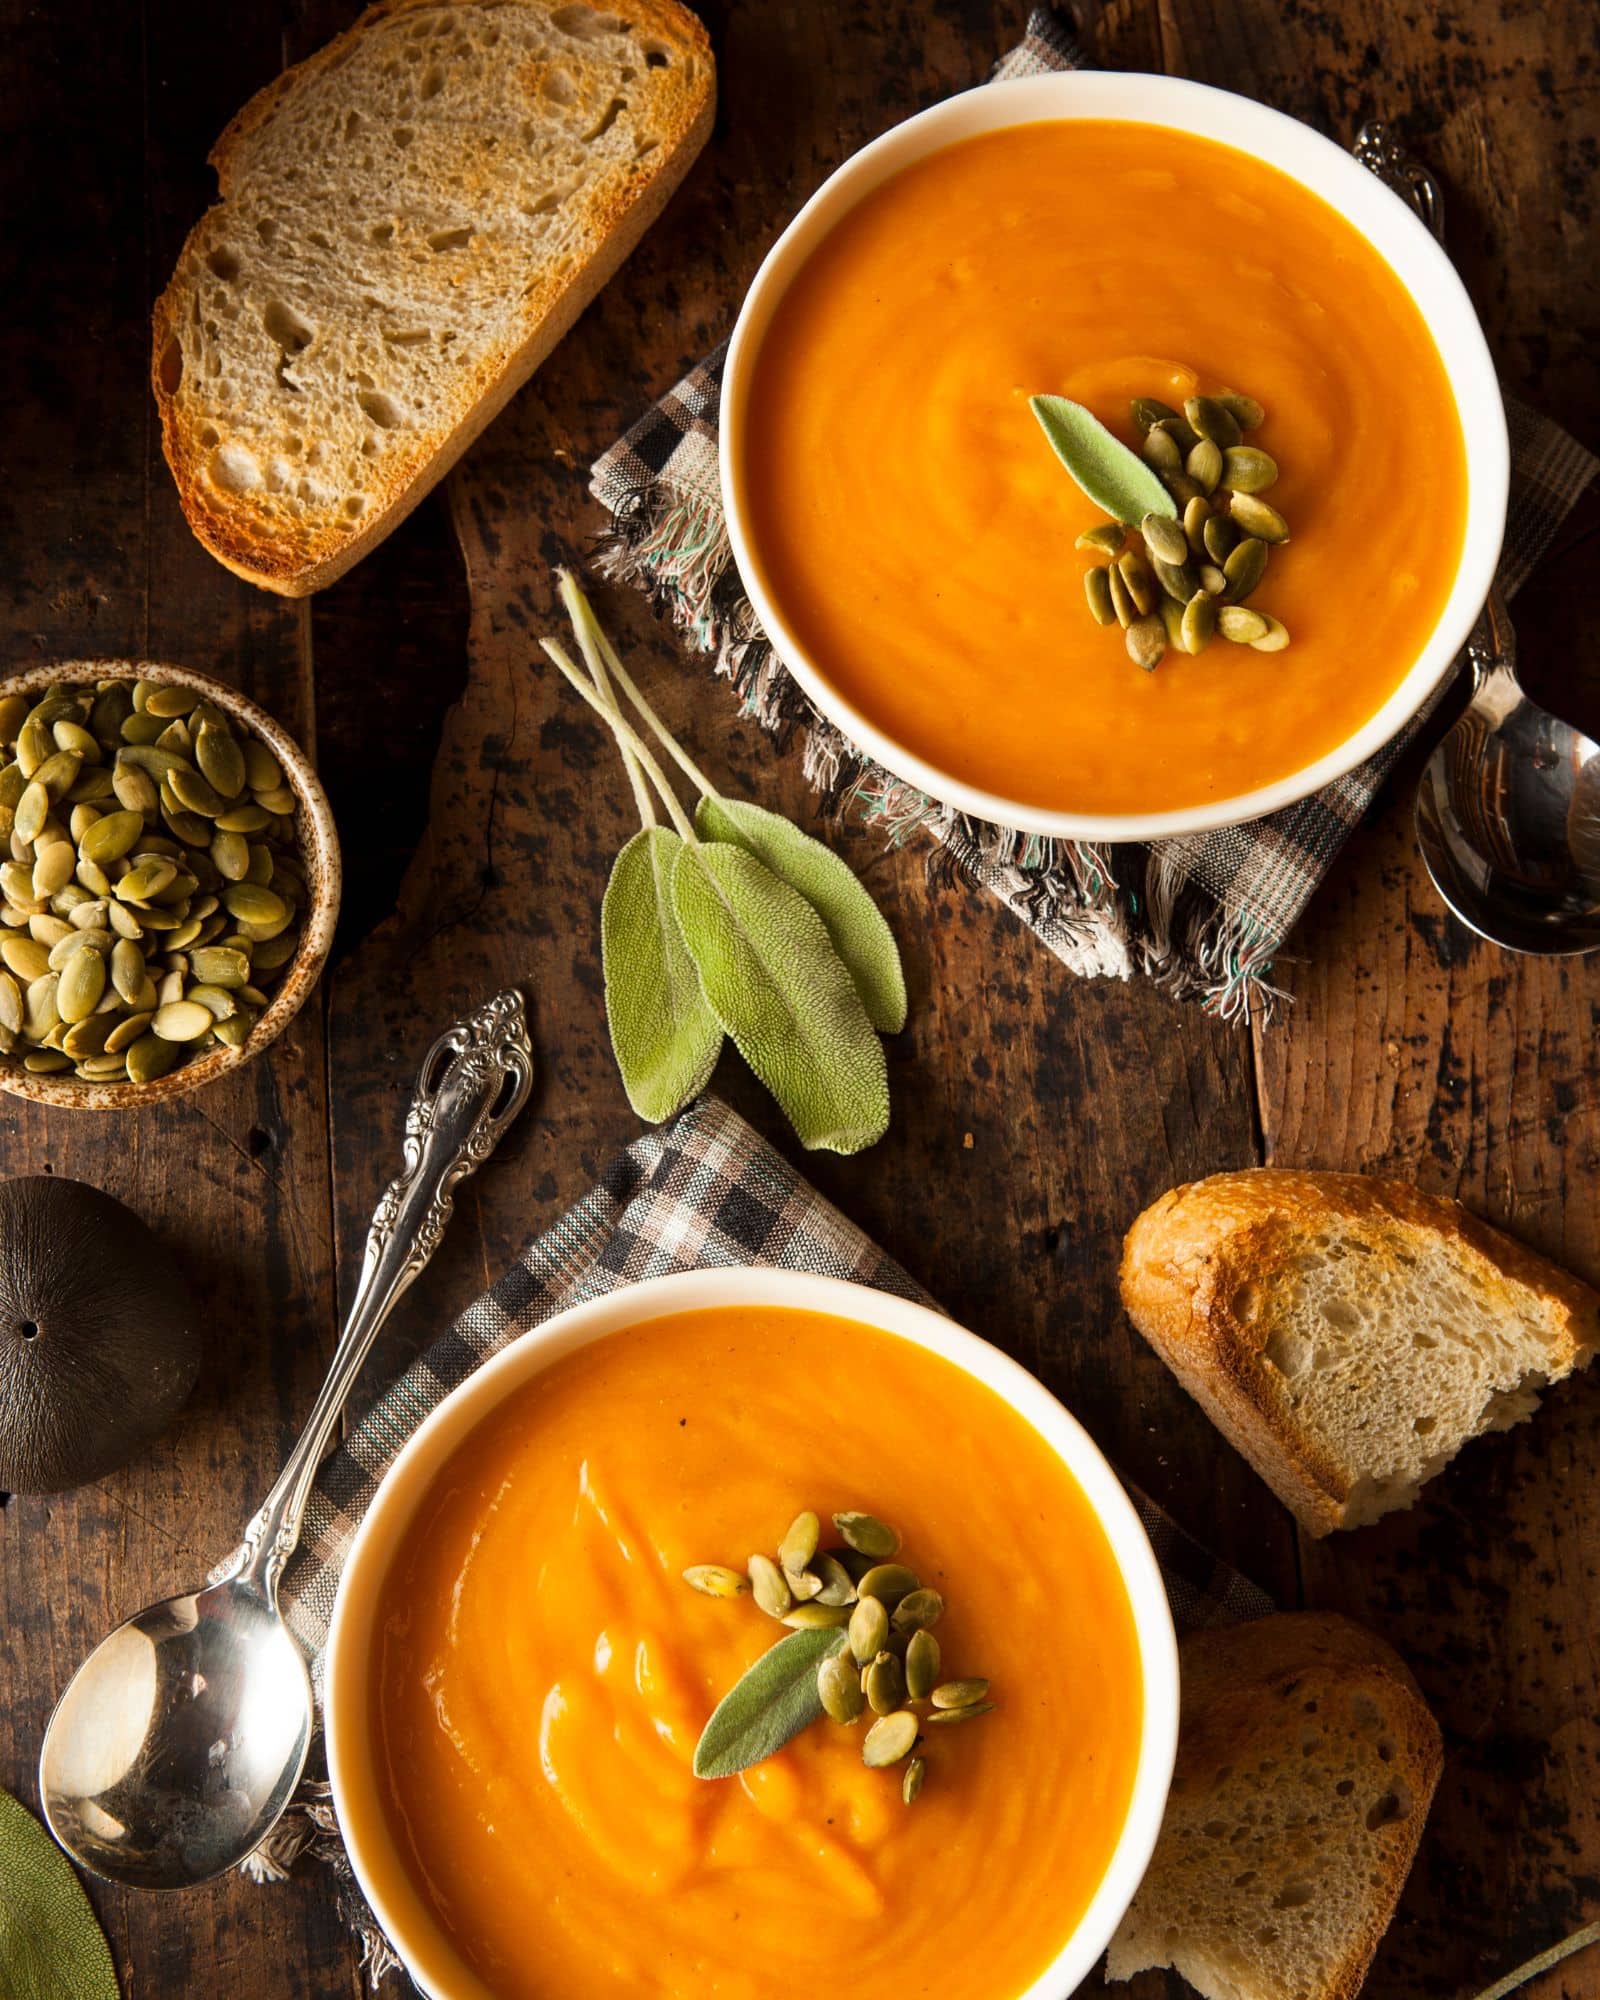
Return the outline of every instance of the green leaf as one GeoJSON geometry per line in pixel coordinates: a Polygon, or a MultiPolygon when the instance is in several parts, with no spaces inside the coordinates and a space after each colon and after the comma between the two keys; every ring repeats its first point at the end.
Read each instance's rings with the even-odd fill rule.
{"type": "Polygon", "coordinates": [[[867,890],[844,860],[784,817],[756,805],[709,794],[702,797],[695,813],[696,829],[703,839],[737,845],[752,854],[805,898],[819,915],[837,952],[850,973],[873,1027],[883,1033],[898,1033],[906,1021],[907,998],[900,958],[892,932],[867,890]]]}
{"type": "Polygon", "coordinates": [[[1061,396],[1034,395],[1029,404],[1059,458],[1090,500],[1115,520],[1135,526],[1148,512],[1176,520],[1178,513],[1176,503],[1152,467],[1123,444],[1084,407],[1061,396]]]}
{"type": "Polygon", "coordinates": [[[704,1779],[727,1778],[770,1757],[824,1713],[816,1681],[819,1665],[847,1644],[847,1632],[837,1628],[802,1628],[779,1640],[751,1666],[713,1711],[697,1744],[693,1762],[694,1775],[704,1779]]]}
{"type": "Polygon", "coordinates": [[[806,1148],[851,1153],[875,1142],[888,1127],[889,1101],[885,1056],[849,972],[835,950],[821,919],[803,897],[741,846],[710,842],[681,848],[672,875],[672,899],[710,1007],[755,1073],[775,1096],[806,1148]]]}
{"type": "Polygon", "coordinates": [[[68,1861],[44,1828],[10,1795],[0,1790],[0,1994],[7,2000],[118,2000],[118,1983],[109,1948],[94,1912],[68,1861]]]}
{"type": "Polygon", "coordinates": [[[721,1050],[724,1032],[706,1001],[695,966],[685,946],[671,895],[672,870],[683,844],[677,832],[658,826],[642,830],[625,845],[614,863],[603,900],[601,925],[606,1008],[614,1052],[630,1104],[640,1117],[656,1123],[672,1116],[706,1087],[721,1050]]]}

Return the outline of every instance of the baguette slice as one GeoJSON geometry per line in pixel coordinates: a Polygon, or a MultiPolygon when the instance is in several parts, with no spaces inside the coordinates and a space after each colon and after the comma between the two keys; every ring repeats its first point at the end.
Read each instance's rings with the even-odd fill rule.
{"type": "Polygon", "coordinates": [[[1406,1505],[1469,1439],[1531,1416],[1543,1387],[1588,1364],[1600,1342],[1600,1294],[1470,1216],[1459,1204],[1392,1180],[1357,1175],[1258,1169],[1222,1174],[1170,1191],[1137,1218],[1125,1241],[1121,1273],[1122,1301],[1135,1324],[1220,1429],[1313,1535],[1364,1524],[1406,1505]]]}
{"type": "Polygon", "coordinates": [[[167,458],[195,534],[228,567],[266,588],[297,597],[328,585],[396,526],[521,387],[654,221],[711,130],[715,73],[704,28],[673,0],[379,0],[348,31],[258,94],[231,122],[212,154],[223,200],[197,223],[154,313],[153,379],[167,458]]]}
{"type": "Polygon", "coordinates": [[[1192,1635],[1181,1644],[1181,1725],[1174,1781],[1152,1865],[1108,1950],[1108,1976],[1122,1981],[1147,1968],[1173,1968],[1210,2000],[1353,2000],[1397,1906],[1443,1764],[1440,1731],[1406,1667],[1384,1642],[1339,1616],[1299,1612],[1192,1635]]]}

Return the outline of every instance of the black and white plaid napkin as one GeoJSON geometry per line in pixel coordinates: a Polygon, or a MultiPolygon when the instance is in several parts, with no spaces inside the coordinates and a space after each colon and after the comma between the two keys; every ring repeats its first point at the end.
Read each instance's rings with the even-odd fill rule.
{"type": "MultiPolygon", "coordinates": [[[[301,1548],[288,1568],[280,1595],[286,1617],[309,1656],[320,1703],[324,1653],[339,1577],[351,1543],[387,1467],[433,1407],[510,1341],[565,1308],[666,1273],[718,1267],[775,1266],[844,1279],[934,1304],[903,1270],[819,1194],[726,1104],[707,1096],[618,1155],[586,1197],[528,1245],[510,1269],[390,1387],[322,1466],[308,1507],[301,1548]]],[[[1158,1559],[1179,1633],[1264,1615],[1275,1607],[1263,1591],[1205,1549],[1142,1494],[1131,1492],[1158,1559]]],[[[344,1904],[374,1978],[397,1963],[357,1891],[343,1852],[325,1783],[312,1779],[269,1840],[244,1866],[257,1879],[279,1879],[308,1848],[339,1871],[344,1904]]]]}
{"type": "MultiPolygon", "coordinates": [[[[613,518],[600,558],[607,573],[647,589],[734,684],[750,713],[772,730],[795,725],[804,737],[806,774],[836,802],[856,806],[898,838],[925,827],[953,862],[1001,898],[1071,970],[1088,976],[1149,976],[1179,997],[1198,997],[1226,1016],[1267,1002],[1272,960],[1390,770],[1420,733],[1445,690],[1377,756],[1323,791],[1270,817],[1196,836],[1143,845],[1044,840],[958,814],[865,758],[809,704],[759,629],[731,556],[722,509],[718,468],[718,419],[725,342],[657,403],[592,469],[591,490],[613,518]]],[[[1557,425],[1508,398],[1512,456],[1511,498],[1500,580],[1508,598],[1522,584],[1598,467],[1596,459],[1557,425]]],[[[1041,6],[1030,17],[1025,39],[996,67],[995,80],[1082,67],[1084,61],[1059,15],[1041,6]]]]}

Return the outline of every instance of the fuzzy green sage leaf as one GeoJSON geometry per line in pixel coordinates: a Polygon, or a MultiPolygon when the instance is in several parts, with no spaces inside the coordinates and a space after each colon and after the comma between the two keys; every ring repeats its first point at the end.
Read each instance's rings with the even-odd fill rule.
{"type": "Polygon", "coordinates": [[[601,925],[606,1007],[613,1048],[629,1102],[639,1116],[653,1123],[669,1118],[706,1087],[724,1041],[723,1029],[707,1004],[672,903],[671,874],[683,842],[675,831],[658,825],[644,828],[625,845],[614,863],[603,900],[601,925]]]}
{"type": "Polygon", "coordinates": [[[69,1862],[45,1830],[17,1800],[0,1790],[0,1994],[7,2000],[118,2000],[118,1983],[112,1957],[94,1912],[69,1862]]]}
{"type": "Polygon", "coordinates": [[[805,1147],[851,1154],[877,1141],[887,1129],[890,1109],[885,1056],[859,994],[819,915],[802,895],[742,848],[717,841],[682,847],[673,870],[672,895],[685,941],[712,1011],[755,1073],[775,1096],[805,1147]]]}
{"type": "Polygon", "coordinates": [[[695,1748],[693,1774],[702,1779],[728,1778],[772,1756],[824,1713],[818,1687],[818,1668],[825,1659],[843,1650],[848,1641],[846,1631],[836,1628],[804,1628],[776,1642],[746,1672],[715,1707],[695,1748]]]}
{"type": "Polygon", "coordinates": [[[1152,467],[1123,444],[1083,406],[1059,395],[1034,395],[1029,405],[1059,459],[1090,500],[1114,519],[1125,524],[1137,524],[1148,512],[1169,519],[1179,518],[1176,503],[1152,467]]]}
{"type": "Polygon", "coordinates": [[[874,1029],[897,1034],[906,1024],[907,996],[899,952],[887,922],[854,872],[837,854],[784,817],[754,804],[709,794],[701,798],[695,814],[695,827],[702,839],[736,845],[750,853],[804,897],[818,913],[837,952],[850,973],[874,1029]]]}

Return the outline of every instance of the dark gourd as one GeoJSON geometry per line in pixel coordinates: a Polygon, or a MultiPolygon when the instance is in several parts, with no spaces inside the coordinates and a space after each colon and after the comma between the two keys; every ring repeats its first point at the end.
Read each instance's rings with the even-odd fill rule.
{"type": "Polygon", "coordinates": [[[0,1492],[50,1492],[84,1483],[124,1465],[162,1433],[185,1402],[198,1372],[200,1346],[193,1301],[173,1259],[142,1221],[123,1204],[84,1183],[44,1176],[0,1182],[0,1492]]]}

